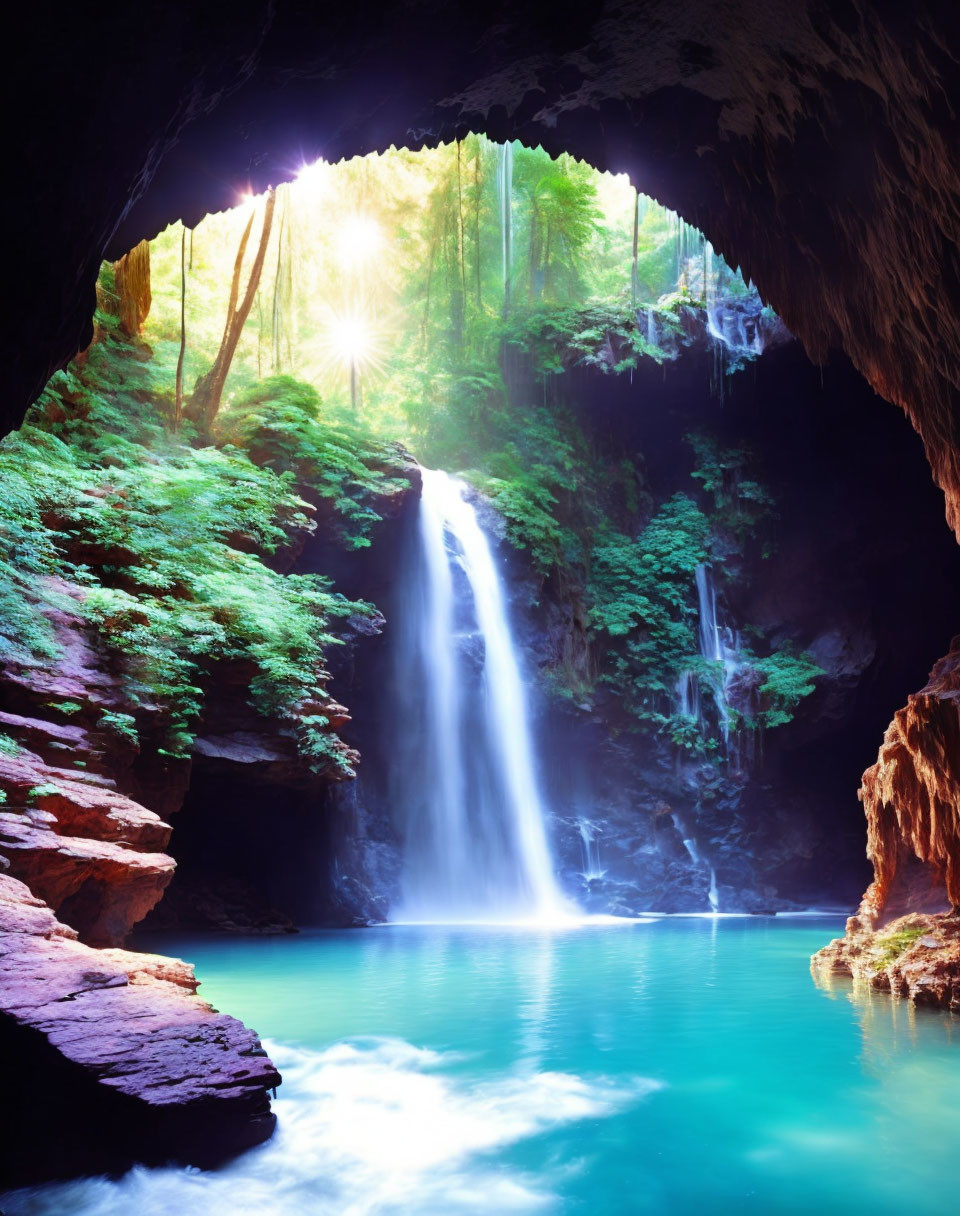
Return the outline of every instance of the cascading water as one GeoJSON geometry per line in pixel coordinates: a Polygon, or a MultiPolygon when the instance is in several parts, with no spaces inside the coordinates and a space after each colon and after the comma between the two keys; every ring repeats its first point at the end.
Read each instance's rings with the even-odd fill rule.
{"type": "MultiPolygon", "coordinates": [[[[731,752],[731,718],[730,695],[733,680],[741,665],[739,637],[734,631],[720,624],[717,609],[716,587],[711,566],[699,565],[695,572],[699,611],[699,645],[701,656],[710,664],[706,678],[717,713],[717,720],[728,758],[731,752]]],[[[685,670],[679,677],[676,686],[676,713],[695,720],[701,732],[704,727],[704,716],[697,673],[685,670]]],[[[710,866],[709,904],[713,912],[719,911],[719,892],[714,868],[710,866]]],[[[702,860],[695,840],[684,836],[683,842],[693,862],[700,864],[702,860]]],[[[737,751],[733,758],[738,765],[741,758],[737,751]]],[[[682,836],[680,824],[674,821],[682,836]]]]}
{"type": "Polygon", "coordinates": [[[725,745],[729,745],[730,731],[730,716],[729,693],[731,682],[740,665],[739,640],[734,632],[720,626],[717,615],[716,590],[711,566],[699,565],[695,573],[699,605],[699,629],[701,655],[712,664],[719,664],[719,669],[711,679],[711,688],[725,745]]]}
{"type": "Polygon", "coordinates": [[[412,738],[397,795],[407,822],[403,899],[393,919],[431,921],[546,919],[569,915],[572,910],[557,885],[545,828],[545,812],[535,775],[534,752],[524,689],[509,626],[501,581],[475,509],[464,497],[465,486],[442,472],[424,469],[417,556],[408,565],[408,582],[402,593],[401,613],[407,618],[399,642],[397,675],[401,688],[419,693],[419,717],[404,716],[397,728],[412,738]]]}

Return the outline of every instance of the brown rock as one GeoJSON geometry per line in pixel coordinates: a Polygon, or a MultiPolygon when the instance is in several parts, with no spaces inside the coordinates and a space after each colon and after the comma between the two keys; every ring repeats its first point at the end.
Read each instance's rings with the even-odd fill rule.
{"type": "Polygon", "coordinates": [[[858,983],[927,1005],[960,1013],[960,918],[950,915],[911,914],[889,922],[879,931],[857,916],[849,919],[844,938],[835,939],[812,958],[814,977],[822,981],[832,975],[848,976],[858,983]]]}
{"type": "MultiPolygon", "coordinates": [[[[82,1146],[95,1169],[131,1153],[142,1157],[200,1159],[202,1142],[219,1144],[219,1151],[234,1151],[268,1137],[274,1125],[267,1094],[281,1080],[253,1032],[194,995],[197,985],[191,966],[178,960],[115,950],[96,950],[81,943],[22,882],[0,874],[0,1042],[11,1069],[37,1066],[40,1076],[53,1075],[97,1117],[96,1138],[73,1137],[72,1149],[82,1146]]],[[[57,1143],[46,1146],[29,1141],[22,1161],[12,1158],[20,1178],[48,1173],[51,1167],[76,1168],[80,1161],[60,1161],[57,1143]]],[[[9,1139],[27,1138],[25,1129],[50,1117],[43,1101],[58,1098],[58,1093],[20,1095],[22,1126],[10,1127],[9,1139]]]]}

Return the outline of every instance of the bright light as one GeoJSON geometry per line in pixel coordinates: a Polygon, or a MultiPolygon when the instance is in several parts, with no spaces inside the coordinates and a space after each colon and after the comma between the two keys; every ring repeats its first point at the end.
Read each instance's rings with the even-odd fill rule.
{"type": "Polygon", "coordinates": [[[311,190],[317,190],[325,184],[326,171],[329,167],[327,162],[320,157],[315,162],[302,165],[296,174],[297,183],[302,185],[311,190]]]}
{"type": "Polygon", "coordinates": [[[380,370],[385,352],[383,326],[362,311],[351,309],[350,311],[336,312],[332,310],[328,312],[320,345],[324,351],[327,363],[359,371],[369,369],[380,370]]]}
{"type": "Polygon", "coordinates": [[[383,235],[380,226],[372,217],[358,214],[350,217],[341,228],[337,237],[337,258],[345,268],[353,269],[359,268],[379,250],[383,243],[383,235]]]}
{"type": "Polygon", "coordinates": [[[367,322],[362,317],[340,317],[335,319],[331,327],[331,343],[341,360],[347,364],[359,364],[364,362],[370,353],[372,344],[372,336],[367,322]]]}

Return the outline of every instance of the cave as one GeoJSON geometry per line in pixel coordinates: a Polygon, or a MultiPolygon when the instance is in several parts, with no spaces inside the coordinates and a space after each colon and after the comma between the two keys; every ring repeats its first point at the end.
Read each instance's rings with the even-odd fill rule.
{"type": "Polygon", "coordinates": [[[175,1209],[196,1186],[212,1210],[332,1211],[626,1210],[623,1193],[648,1194],[645,1211],[738,1210],[750,1194],[768,1211],[902,1208],[916,1172],[932,1212],[952,1210],[949,1111],[960,995],[960,636],[960,437],[957,433],[960,23],[948,6],[687,1],[440,9],[423,1],[334,12],[241,0],[240,5],[62,14],[17,46],[13,179],[31,190],[11,253],[19,306],[8,323],[0,561],[0,1040],[10,1058],[19,1128],[0,1176],[4,1212],[175,1209]],[[689,1095],[694,1085],[743,1088],[742,1110],[689,1095]],[[701,1123],[715,1141],[692,1170],[683,1149],[701,1123]],[[817,1157],[845,1143],[846,1166],[817,1157]]]}

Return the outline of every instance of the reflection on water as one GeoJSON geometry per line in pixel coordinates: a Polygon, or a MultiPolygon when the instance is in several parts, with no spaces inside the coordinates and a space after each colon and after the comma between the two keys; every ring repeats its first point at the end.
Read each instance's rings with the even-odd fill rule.
{"type": "Polygon", "coordinates": [[[270,941],[173,940],[167,946],[196,960],[207,998],[242,1017],[267,1037],[285,1078],[276,1106],[281,1128],[274,1140],[214,1174],[179,1169],[135,1170],[119,1181],[88,1180],[7,1198],[2,1205],[8,1216],[67,1212],[147,1216],[199,1212],[215,1214],[472,1213],[531,1211],[607,1213],[855,1213],[955,1213],[960,1130],[960,1027],[955,1020],[835,981],[819,991],[809,980],[808,956],[840,928],[832,922],[719,919],[557,930],[384,928],[270,941]]]}

